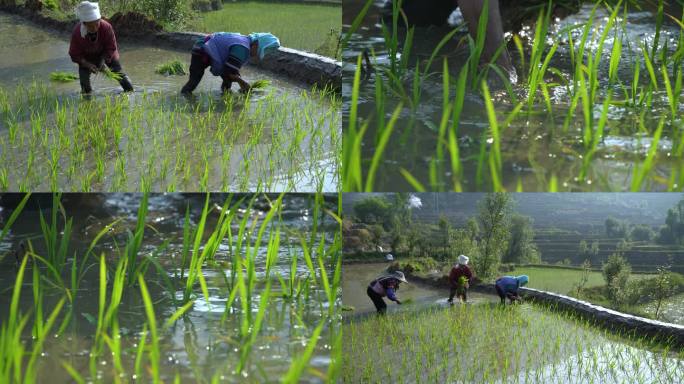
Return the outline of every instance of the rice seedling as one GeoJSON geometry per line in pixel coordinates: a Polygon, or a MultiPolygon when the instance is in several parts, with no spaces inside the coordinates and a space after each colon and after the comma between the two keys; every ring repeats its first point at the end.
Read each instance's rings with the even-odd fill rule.
{"type": "Polygon", "coordinates": [[[108,79],[117,83],[122,80],[123,76],[119,73],[114,72],[110,69],[106,67],[103,68],[98,72],[101,73],[108,79]]]}
{"type": "Polygon", "coordinates": [[[51,81],[67,83],[65,82],[72,82],[76,80],[78,80],[78,75],[68,72],[56,71],[50,73],[50,79],[51,81]]]}
{"type": "MultiPolygon", "coordinates": [[[[47,375],[77,382],[167,381],[171,378],[196,378],[229,376],[239,380],[250,377],[263,381],[273,380],[273,370],[265,371],[262,365],[271,343],[286,345],[296,340],[293,351],[299,358],[285,361],[276,358],[278,375],[294,383],[314,377],[328,381],[335,381],[339,366],[330,366],[328,372],[310,364],[314,356],[336,354],[342,342],[337,333],[337,307],[341,276],[341,236],[323,228],[323,218],[328,215],[341,224],[339,216],[327,207],[323,195],[311,196],[312,217],[306,228],[289,224],[283,208],[289,205],[289,195],[265,196],[267,208],[255,197],[227,196],[220,207],[213,204],[209,195],[204,198],[196,223],[192,217],[189,203],[177,224],[179,235],[167,240],[161,230],[146,224],[152,206],[159,207],[159,196],[151,205],[148,194],[139,195],[136,217],[130,219],[131,230],[122,231],[120,218],[91,231],[85,239],[80,239],[81,231],[71,231],[68,248],[75,256],[67,261],[65,269],[71,271],[69,289],[53,281],[47,256],[38,256],[29,242],[18,276],[22,279],[28,260],[33,260],[32,283],[19,282],[13,294],[19,302],[21,285],[31,286],[33,300],[27,312],[9,307],[10,338],[24,340],[27,332],[42,340],[23,345],[23,363],[14,362],[15,353],[0,349],[0,373],[11,375],[9,381],[42,381],[47,375]],[[191,365],[164,363],[176,358],[178,336],[187,335],[198,317],[214,326],[208,335],[184,345],[191,365]],[[273,332],[292,326],[288,340],[272,339],[273,332]],[[234,368],[230,372],[211,362],[215,355],[224,363],[228,358],[234,368]],[[32,366],[32,373],[15,372],[15,366],[32,366]],[[283,249],[287,245],[293,260],[283,261],[283,249]],[[86,321],[92,326],[74,326],[73,320],[86,321]],[[135,275],[137,288],[131,289],[130,275],[135,275]],[[56,359],[59,368],[55,371],[49,359],[56,359]],[[63,354],[76,348],[88,352],[63,354]],[[151,264],[158,273],[145,273],[151,264]],[[71,303],[66,312],[61,309],[67,300],[71,303]],[[220,318],[204,315],[212,312],[220,314],[220,318]],[[163,246],[172,252],[154,251],[163,246]],[[168,258],[177,249],[178,259],[168,258]],[[206,374],[207,362],[214,370],[206,374]],[[78,347],[71,346],[72,338],[78,342],[78,347]],[[56,293],[60,302],[54,307],[56,293]],[[184,326],[175,326],[180,319],[184,326]]],[[[58,224],[71,221],[76,228],[81,228],[81,218],[62,205],[58,195],[53,195],[53,203],[58,205],[58,224]]],[[[52,234],[51,215],[43,213],[46,233],[52,234]]],[[[11,345],[16,341],[6,339],[4,331],[0,333],[0,346],[11,345]]]]}
{"type": "Polygon", "coordinates": [[[261,89],[265,88],[269,86],[271,82],[268,80],[260,79],[262,80],[258,80],[254,81],[251,85],[251,88],[256,89],[261,89]]]}
{"type": "Polygon", "coordinates": [[[329,190],[337,183],[336,149],[340,146],[339,125],[339,99],[329,89],[311,91],[316,94],[309,98],[307,90],[294,97],[278,97],[279,91],[270,87],[256,98],[233,94],[217,101],[210,95],[202,94],[195,104],[157,94],[141,95],[133,100],[117,96],[107,96],[86,102],[70,98],[52,99],[53,93],[28,113],[24,108],[35,100],[42,90],[17,87],[13,106],[17,109],[4,119],[0,115],[0,126],[8,125],[9,130],[0,130],[1,159],[0,174],[6,174],[7,188],[41,190],[57,185],[62,189],[153,190],[177,189],[200,185],[205,189],[275,189],[278,184],[289,181],[295,190],[317,190],[317,180],[329,190]],[[314,177],[321,172],[325,178],[314,177]]]}
{"type": "Polygon", "coordinates": [[[561,382],[621,381],[642,382],[681,380],[682,355],[669,352],[668,346],[655,347],[651,339],[632,334],[602,331],[593,322],[585,320],[576,315],[554,312],[551,306],[525,304],[521,306],[506,307],[484,304],[454,307],[448,309],[431,307],[425,309],[392,314],[392,322],[382,317],[352,320],[344,326],[343,357],[345,364],[353,364],[358,369],[342,372],[342,382],[387,380],[444,381],[449,382],[472,381],[502,382],[535,380],[561,382]],[[379,349],[403,350],[402,358],[397,359],[395,355],[379,353],[379,349]]]}
{"type": "Polygon", "coordinates": [[[173,75],[183,75],[187,74],[184,64],[179,60],[174,60],[158,65],[155,69],[156,74],[168,75],[166,76],[173,75]]]}

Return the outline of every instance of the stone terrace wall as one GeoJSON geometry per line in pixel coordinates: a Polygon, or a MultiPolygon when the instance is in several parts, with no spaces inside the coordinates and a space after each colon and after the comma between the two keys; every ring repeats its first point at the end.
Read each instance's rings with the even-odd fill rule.
{"type": "MultiPolygon", "coordinates": [[[[258,63],[257,67],[300,81],[322,88],[326,86],[330,87],[337,92],[341,92],[342,78],[341,62],[330,58],[281,46],[277,51],[268,53],[262,62],[258,63]]],[[[172,49],[189,52],[196,40],[206,34],[191,32],[158,32],[151,35],[139,36],[128,36],[138,42],[143,42],[155,44],[161,44],[172,49]]],[[[76,20],[68,21],[56,20],[49,17],[22,7],[0,7],[0,10],[21,16],[35,23],[40,27],[59,30],[69,33],[73,30],[76,20]]]]}
{"type": "MultiPolygon", "coordinates": [[[[579,314],[589,320],[595,321],[606,328],[636,336],[644,336],[658,339],[661,342],[665,342],[676,348],[684,348],[684,325],[668,323],[627,314],[564,295],[524,287],[520,289],[521,295],[527,299],[546,304],[554,308],[579,314]]],[[[422,276],[407,274],[408,281],[426,285],[440,289],[448,289],[448,277],[437,274],[422,276]]],[[[482,283],[471,287],[472,291],[496,295],[494,284],[482,283]]]]}
{"type": "MultiPolygon", "coordinates": [[[[341,62],[322,56],[285,47],[280,47],[277,51],[269,52],[262,61],[256,64],[257,67],[301,81],[308,84],[317,85],[322,88],[328,86],[339,92],[341,88],[342,79],[341,74],[342,69],[341,62]]],[[[196,40],[207,35],[202,33],[190,32],[162,32],[155,35],[155,40],[171,48],[189,52],[196,40]]]]}
{"type": "Polygon", "coordinates": [[[627,314],[603,307],[584,301],[563,295],[538,290],[530,288],[521,288],[522,295],[529,299],[551,305],[563,310],[569,310],[582,315],[586,318],[597,321],[609,328],[625,332],[636,335],[660,338],[660,341],[668,342],[672,345],[679,348],[684,348],[684,326],[680,325],[662,322],[627,314]]]}

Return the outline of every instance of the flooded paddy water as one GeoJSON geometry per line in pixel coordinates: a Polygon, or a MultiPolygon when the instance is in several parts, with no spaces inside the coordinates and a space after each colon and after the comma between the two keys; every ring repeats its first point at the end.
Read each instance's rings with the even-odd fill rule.
{"type": "MultiPolygon", "coordinates": [[[[350,148],[345,147],[349,168],[342,178],[348,190],[404,191],[409,190],[606,191],[667,191],[684,189],[684,135],[684,94],[682,90],[684,32],[680,7],[659,15],[653,8],[609,7],[601,2],[586,2],[579,12],[561,20],[549,17],[549,24],[528,22],[516,36],[521,52],[513,41],[507,45],[517,72],[517,81],[507,85],[491,66],[472,64],[467,32],[462,28],[433,55],[443,38],[454,30],[447,27],[415,27],[408,50],[405,43],[408,34],[400,21],[395,35],[389,19],[385,33],[380,22],[380,2],[375,3],[352,36],[344,53],[343,122],[350,148]],[[541,39],[536,27],[549,28],[541,39]],[[365,51],[369,59],[356,64],[365,51]],[[481,82],[487,78],[487,96],[481,82]]],[[[342,24],[347,32],[366,0],[346,1],[342,24]]]]}
{"type": "MultiPolygon", "coordinates": [[[[582,319],[553,311],[541,305],[525,304],[504,307],[498,304],[498,297],[484,294],[474,295],[471,305],[445,305],[442,292],[425,287],[416,287],[409,283],[401,286],[397,295],[403,300],[410,297],[414,303],[400,306],[390,304],[390,308],[402,307],[385,316],[361,315],[345,312],[343,331],[343,365],[356,367],[342,372],[342,383],[367,382],[498,382],[502,383],[521,382],[585,383],[590,382],[669,383],[683,381],[684,352],[649,344],[647,340],[638,340],[624,335],[612,333],[582,319]]],[[[359,287],[368,285],[368,279],[382,271],[384,264],[355,264],[343,266],[343,305],[354,305],[362,311],[372,311],[363,301],[359,287]]]]}
{"type": "MultiPolygon", "coordinates": [[[[341,345],[338,308],[340,243],[338,222],[329,213],[337,211],[336,195],[278,196],[171,194],[145,196],[138,194],[63,194],[56,212],[52,195],[33,195],[0,243],[0,328],[0,381],[33,382],[175,382],[327,382],[338,368],[341,345]]],[[[1,199],[3,220],[7,224],[21,197],[4,195],[1,199]]]]}
{"type": "Polygon", "coordinates": [[[81,99],[79,81],[63,84],[49,81],[52,71],[65,71],[77,74],[77,68],[68,55],[68,36],[42,29],[18,17],[0,12],[0,190],[29,190],[122,191],[143,190],[164,191],[187,190],[264,191],[337,191],[337,159],[340,146],[340,99],[333,91],[317,89],[247,66],[241,72],[246,81],[266,80],[271,82],[266,88],[254,90],[249,96],[239,93],[235,83],[231,93],[223,97],[220,93],[220,79],[207,71],[193,97],[187,100],[178,93],[188,76],[165,76],[154,73],[157,66],[175,59],[189,65],[190,53],[146,45],[137,45],[125,40],[119,42],[123,69],[130,77],[136,90],[133,94],[122,94],[119,84],[102,75],[92,76],[94,95],[91,99],[81,99]]]}

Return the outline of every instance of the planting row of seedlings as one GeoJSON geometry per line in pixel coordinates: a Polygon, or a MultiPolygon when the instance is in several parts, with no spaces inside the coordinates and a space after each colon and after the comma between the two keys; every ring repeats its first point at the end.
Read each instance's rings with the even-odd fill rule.
{"type": "Polygon", "coordinates": [[[667,383],[683,381],[684,354],[665,345],[655,346],[651,340],[630,334],[614,333],[596,328],[596,324],[572,315],[564,315],[551,311],[545,306],[528,304],[509,306],[488,303],[444,308],[432,306],[419,311],[405,311],[393,313],[391,319],[379,316],[351,321],[344,325],[343,364],[357,368],[342,372],[342,383],[387,381],[410,382],[550,382],[560,383],[595,382],[667,383]]]}
{"type": "Polygon", "coordinates": [[[204,93],[193,103],[180,103],[175,97],[152,92],[131,96],[106,96],[101,100],[79,100],[60,96],[42,84],[34,83],[0,91],[0,190],[27,191],[67,190],[76,191],[139,191],[212,190],[241,191],[253,190],[334,191],[337,185],[337,153],[341,140],[339,136],[339,102],[334,93],[326,89],[289,95],[284,95],[274,90],[245,95],[228,95],[219,101],[204,93]],[[330,106],[321,110],[320,105],[330,106]]]}
{"type": "MultiPolygon", "coordinates": [[[[480,16],[477,36],[464,38],[469,52],[463,62],[444,52],[460,29],[454,29],[436,43],[431,54],[413,57],[413,49],[420,44],[415,27],[405,27],[400,11],[401,2],[393,1],[392,25],[382,24],[382,38],[357,43],[349,67],[353,68],[344,141],[343,187],[350,191],[397,190],[476,190],[515,191],[654,190],[671,191],[684,189],[682,118],[682,77],[684,54],[684,26],[681,15],[666,15],[661,1],[646,38],[633,31],[635,20],[628,2],[598,2],[584,8],[584,20],[553,27],[551,6],[541,10],[533,28],[512,36],[518,76],[517,81],[494,64],[505,47],[500,48],[490,63],[481,64],[487,25],[487,5],[480,16]],[[459,61],[455,76],[452,61],[459,61]]],[[[345,42],[364,39],[359,29],[372,4],[370,0],[349,28],[345,42]]]]}
{"type": "MultiPolygon", "coordinates": [[[[341,343],[337,305],[341,273],[339,224],[334,209],[322,194],[308,197],[311,207],[303,217],[288,219],[292,197],[278,196],[257,197],[227,195],[221,204],[207,194],[197,211],[187,201],[184,213],[167,218],[150,210],[150,206],[159,208],[159,201],[149,205],[149,200],[170,198],[144,194],[132,212],[101,226],[86,226],[88,236],[81,236],[82,217],[71,216],[61,203],[59,194],[53,196],[51,208],[39,211],[40,232],[19,232],[27,227],[22,209],[30,197],[26,196],[14,210],[0,236],[20,242],[13,252],[17,266],[2,275],[3,306],[0,339],[0,382],[72,381],[77,382],[224,382],[306,382],[335,381],[339,370],[341,343]]],[[[126,199],[116,195],[108,195],[108,199],[126,199]]],[[[3,263],[9,264],[11,257],[4,257],[3,263]]]]}

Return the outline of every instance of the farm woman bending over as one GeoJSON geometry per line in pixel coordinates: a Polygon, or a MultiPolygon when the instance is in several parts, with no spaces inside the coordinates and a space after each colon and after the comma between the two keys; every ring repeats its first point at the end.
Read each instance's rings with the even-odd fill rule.
{"type": "Polygon", "coordinates": [[[517,277],[509,276],[504,276],[497,279],[495,285],[496,290],[501,300],[501,304],[505,304],[505,299],[508,298],[511,304],[515,301],[521,300],[518,292],[519,288],[527,284],[529,280],[528,275],[522,275],[517,277]]]}
{"type": "Polygon", "coordinates": [[[467,293],[469,286],[473,279],[474,275],[471,269],[468,265],[469,258],[463,254],[458,257],[458,263],[451,269],[449,277],[450,286],[451,286],[448,302],[453,304],[453,299],[456,293],[463,302],[467,302],[467,293]]]}
{"type": "Polygon", "coordinates": [[[239,71],[242,66],[250,60],[262,60],[268,50],[277,49],[280,45],[279,39],[270,33],[253,33],[249,35],[243,35],[236,33],[216,32],[198,40],[192,48],[191,61],[189,71],[189,81],[182,87],[181,94],[190,95],[198,85],[202,78],[206,68],[210,66],[210,72],[215,76],[220,76],[223,80],[221,88],[223,92],[229,91],[233,82],[237,82],[244,93],[250,89],[250,84],[241,78],[239,71]]]}
{"type": "Polygon", "coordinates": [[[398,305],[402,303],[397,297],[395,293],[401,282],[408,283],[402,271],[395,271],[390,274],[378,277],[370,283],[367,289],[367,293],[377,309],[378,314],[384,315],[386,311],[387,307],[383,297],[387,296],[389,300],[395,301],[398,305]]]}
{"type": "Polygon", "coordinates": [[[110,68],[112,72],[119,75],[119,82],[125,92],[133,92],[133,87],[127,75],[123,73],[119,58],[119,54],[115,34],[111,24],[101,18],[99,7],[98,3],[83,1],[75,8],[80,21],[73,30],[69,50],[69,54],[73,62],[79,64],[79,76],[82,93],[87,95],[92,92],[90,77],[91,73],[96,73],[105,69],[105,65],[110,68]]]}

